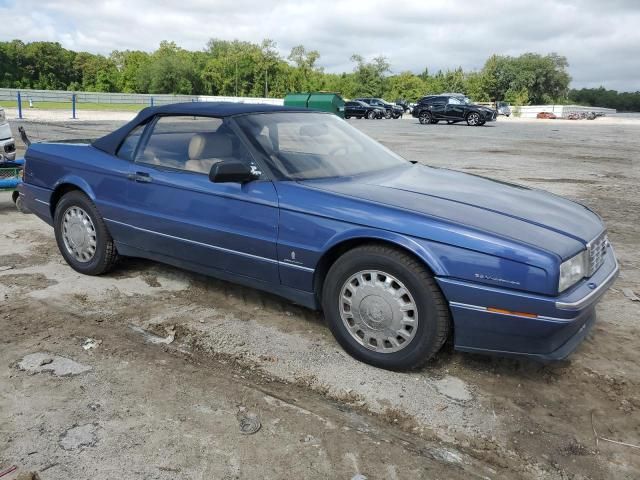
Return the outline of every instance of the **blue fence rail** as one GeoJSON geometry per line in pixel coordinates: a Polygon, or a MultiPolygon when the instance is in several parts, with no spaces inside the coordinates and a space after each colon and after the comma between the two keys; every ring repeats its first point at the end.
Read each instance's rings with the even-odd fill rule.
{"type": "Polygon", "coordinates": [[[93,103],[97,104],[128,105],[140,105],[140,108],[182,102],[219,101],[247,103],[256,103],[282,105],[284,100],[273,98],[237,97],[193,95],[151,94],[119,93],[86,92],[0,88],[0,101],[15,103],[18,111],[18,117],[23,119],[23,102],[28,102],[30,107],[36,107],[46,109],[46,102],[68,103],[73,118],[77,118],[77,110],[80,105],[93,103]]]}

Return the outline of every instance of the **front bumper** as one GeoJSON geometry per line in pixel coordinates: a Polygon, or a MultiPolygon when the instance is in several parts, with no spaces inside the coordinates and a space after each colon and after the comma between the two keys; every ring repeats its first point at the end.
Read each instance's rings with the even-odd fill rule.
{"type": "Polygon", "coordinates": [[[614,282],[619,270],[613,249],[609,246],[604,263],[592,277],[581,281],[569,291],[557,297],[551,297],[498,288],[446,278],[436,278],[445,296],[449,301],[455,332],[454,344],[456,349],[471,352],[492,353],[507,356],[525,357],[545,361],[563,359],[573,352],[589,332],[596,320],[596,303],[614,282]]]}
{"type": "Polygon", "coordinates": [[[493,112],[484,112],[484,119],[486,122],[495,121],[497,118],[497,112],[495,111],[491,111],[493,112]]]}

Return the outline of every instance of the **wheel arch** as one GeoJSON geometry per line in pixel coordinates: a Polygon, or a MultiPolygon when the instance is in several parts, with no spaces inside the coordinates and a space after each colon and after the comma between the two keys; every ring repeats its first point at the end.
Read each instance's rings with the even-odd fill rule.
{"type": "Polygon", "coordinates": [[[446,270],[437,257],[425,246],[410,238],[389,232],[379,233],[374,233],[369,232],[365,233],[355,234],[345,238],[336,239],[323,254],[317,263],[314,273],[313,286],[316,297],[320,300],[325,277],[329,270],[338,258],[348,251],[360,246],[367,244],[377,244],[395,248],[412,256],[422,263],[434,276],[441,275],[446,275],[446,270]]]}
{"type": "Polygon", "coordinates": [[[57,182],[50,197],[49,206],[52,219],[55,215],[56,205],[64,195],[72,191],[79,191],[87,195],[95,204],[95,195],[87,182],[81,178],[73,176],[74,177],[66,177],[57,182]]]}

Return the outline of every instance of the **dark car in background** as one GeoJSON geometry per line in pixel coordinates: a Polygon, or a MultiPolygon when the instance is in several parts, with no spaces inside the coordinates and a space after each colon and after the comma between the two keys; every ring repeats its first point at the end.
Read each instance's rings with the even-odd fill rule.
{"type": "Polygon", "coordinates": [[[397,119],[402,117],[404,110],[401,106],[392,104],[384,100],[379,98],[370,97],[358,98],[354,100],[361,101],[372,106],[383,108],[385,111],[385,118],[392,118],[397,119]]]}
{"type": "Polygon", "coordinates": [[[400,99],[395,100],[395,104],[399,106],[403,109],[404,113],[411,113],[412,108],[410,104],[406,100],[400,99]]]}
{"type": "Polygon", "coordinates": [[[358,118],[379,119],[385,116],[386,110],[382,107],[370,105],[362,101],[354,100],[345,102],[345,109],[344,116],[346,120],[352,117],[358,118]]]}
{"type": "Polygon", "coordinates": [[[435,124],[442,120],[450,124],[466,121],[469,126],[479,126],[483,125],[487,122],[496,120],[497,112],[490,108],[473,104],[466,96],[459,94],[441,94],[423,97],[413,109],[412,114],[415,118],[418,118],[421,124],[435,124]]]}

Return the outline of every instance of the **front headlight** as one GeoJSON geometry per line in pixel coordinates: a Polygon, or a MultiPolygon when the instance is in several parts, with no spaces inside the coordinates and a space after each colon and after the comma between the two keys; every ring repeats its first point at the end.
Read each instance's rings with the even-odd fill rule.
{"type": "Polygon", "coordinates": [[[587,251],[583,249],[583,251],[561,264],[560,269],[558,291],[561,292],[572,286],[586,276],[588,267],[588,258],[587,251]]]}

